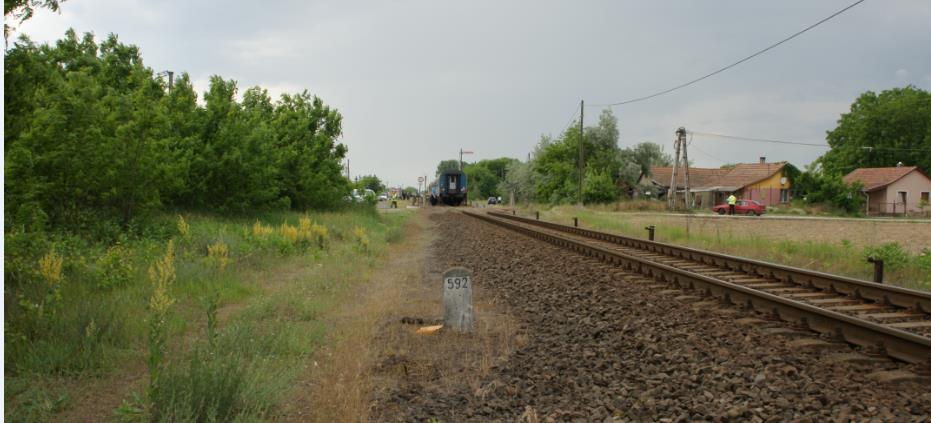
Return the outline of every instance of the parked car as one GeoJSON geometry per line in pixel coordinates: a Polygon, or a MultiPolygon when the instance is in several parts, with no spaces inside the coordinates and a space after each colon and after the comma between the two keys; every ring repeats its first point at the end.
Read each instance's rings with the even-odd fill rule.
{"type": "MultiPolygon", "coordinates": [[[[738,199],[735,208],[735,214],[752,214],[759,216],[766,212],[766,207],[765,205],[754,200],[750,200],[738,199]]],[[[729,209],[729,205],[726,203],[714,206],[712,210],[720,214],[727,214],[729,209]]]]}
{"type": "Polygon", "coordinates": [[[487,203],[487,204],[492,205],[498,204],[497,203],[497,198],[495,197],[489,197],[487,203]]]}
{"type": "Polygon", "coordinates": [[[386,194],[382,194],[378,196],[378,201],[387,201],[388,199],[388,195],[386,194]]]}

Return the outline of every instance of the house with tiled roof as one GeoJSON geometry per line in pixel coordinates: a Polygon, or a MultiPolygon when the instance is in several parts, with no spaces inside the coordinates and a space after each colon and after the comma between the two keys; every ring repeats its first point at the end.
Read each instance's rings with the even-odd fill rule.
{"type": "MultiPolygon", "coordinates": [[[[695,208],[710,208],[717,204],[722,204],[732,192],[740,199],[755,200],[768,206],[789,202],[791,198],[791,182],[786,168],[787,162],[766,163],[765,157],[761,157],[759,163],[740,163],[731,168],[689,168],[690,192],[694,194],[693,200],[695,208]]],[[[651,175],[641,175],[640,184],[651,184],[663,192],[668,190],[672,181],[672,167],[651,167],[651,175]]],[[[684,193],[685,177],[680,167],[676,175],[677,192],[684,193]]]]}
{"type": "Polygon", "coordinates": [[[861,191],[866,198],[865,210],[867,214],[905,214],[931,211],[930,199],[931,193],[931,178],[916,166],[899,166],[895,167],[871,168],[859,168],[846,175],[843,179],[848,185],[858,181],[863,186],[861,191]]]}

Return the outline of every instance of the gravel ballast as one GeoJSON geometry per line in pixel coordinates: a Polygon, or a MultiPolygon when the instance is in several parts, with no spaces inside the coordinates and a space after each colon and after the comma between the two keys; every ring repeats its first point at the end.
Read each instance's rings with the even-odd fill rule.
{"type": "Polygon", "coordinates": [[[474,383],[432,385],[429,381],[408,380],[397,385],[387,399],[396,404],[388,414],[380,413],[376,403],[373,419],[381,421],[423,421],[435,418],[441,421],[655,421],[931,421],[931,385],[926,380],[880,383],[876,372],[902,371],[907,376],[920,369],[884,359],[851,360],[853,349],[742,309],[667,286],[454,212],[432,213],[440,235],[432,246],[432,267],[464,266],[473,270],[476,289],[510,311],[518,322],[525,341],[511,354],[498,362],[476,387],[474,383]]]}

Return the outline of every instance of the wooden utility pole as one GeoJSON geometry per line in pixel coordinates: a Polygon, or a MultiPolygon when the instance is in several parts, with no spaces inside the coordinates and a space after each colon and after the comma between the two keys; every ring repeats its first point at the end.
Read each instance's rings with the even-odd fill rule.
{"type": "Polygon", "coordinates": [[[692,201],[690,193],[690,188],[689,167],[687,151],[687,144],[686,131],[684,127],[680,127],[677,131],[678,141],[682,149],[684,173],[685,193],[685,205],[687,210],[692,209],[692,201]]]}
{"type": "Polygon", "coordinates": [[[579,130],[580,134],[579,145],[579,175],[578,198],[578,205],[582,207],[583,203],[582,195],[583,191],[584,165],[584,151],[583,147],[584,143],[584,100],[581,100],[580,107],[580,115],[579,130]]]}

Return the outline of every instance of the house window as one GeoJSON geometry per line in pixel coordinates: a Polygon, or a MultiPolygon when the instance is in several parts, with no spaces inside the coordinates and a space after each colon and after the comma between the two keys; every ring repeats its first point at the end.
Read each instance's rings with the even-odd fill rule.
{"type": "Polygon", "coordinates": [[[927,205],[931,202],[931,192],[921,192],[920,195],[920,202],[921,202],[927,205]]]}
{"type": "Polygon", "coordinates": [[[780,192],[780,202],[782,203],[786,203],[788,202],[789,194],[789,190],[787,189],[781,189],[780,192]]]}

